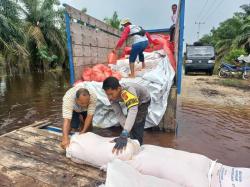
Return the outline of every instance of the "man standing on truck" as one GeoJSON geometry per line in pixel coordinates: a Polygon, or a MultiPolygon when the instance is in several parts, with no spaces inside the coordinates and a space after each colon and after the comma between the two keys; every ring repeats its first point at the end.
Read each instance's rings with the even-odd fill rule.
{"type": "Polygon", "coordinates": [[[66,149],[70,143],[69,134],[72,128],[73,129],[81,133],[85,133],[86,132],[91,128],[93,116],[95,111],[96,107],[97,98],[95,93],[89,89],[88,89],[81,85],[72,88],[67,91],[63,98],[62,112],[64,121],[63,124],[63,135],[61,145],[62,148],[66,149]]]}
{"type": "Polygon", "coordinates": [[[129,59],[130,69],[131,73],[129,76],[129,77],[134,78],[135,76],[134,64],[136,60],[137,56],[139,56],[139,61],[142,62],[142,68],[145,68],[144,56],[143,52],[147,47],[149,45],[149,41],[150,43],[154,43],[153,42],[150,36],[144,29],[139,26],[135,25],[132,25],[129,19],[125,19],[121,21],[121,25],[124,27],[121,37],[113,51],[116,53],[117,50],[122,47],[123,43],[130,37],[132,37],[133,42],[131,51],[129,59]]]}
{"type": "Polygon", "coordinates": [[[170,28],[170,40],[171,42],[174,41],[175,29],[175,27],[177,19],[177,4],[173,4],[172,6],[172,10],[173,14],[172,13],[171,19],[173,24],[170,28]]]}
{"type": "Polygon", "coordinates": [[[148,113],[148,109],[151,100],[150,95],[146,88],[140,85],[133,83],[124,83],[120,84],[118,79],[114,77],[109,77],[103,81],[103,88],[107,96],[111,103],[113,109],[117,117],[119,122],[123,129],[119,137],[114,139],[115,145],[112,152],[120,153],[126,147],[128,136],[132,139],[137,139],[142,145],[143,139],[144,128],[146,120],[146,117],[148,113]],[[123,114],[122,109],[120,102],[124,103],[127,109],[127,117],[123,114]]]}

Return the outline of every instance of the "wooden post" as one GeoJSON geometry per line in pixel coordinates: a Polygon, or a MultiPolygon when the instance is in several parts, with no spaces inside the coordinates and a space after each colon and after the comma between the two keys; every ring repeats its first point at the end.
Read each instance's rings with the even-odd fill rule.
{"type": "Polygon", "coordinates": [[[177,124],[176,121],[176,117],[177,99],[177,90],[176,86],[172,86],[171,90],[170,91],[168,99],[168,103],[166,111],[159,125],[160,130],[168,132],[175,132],[177,124]]]}

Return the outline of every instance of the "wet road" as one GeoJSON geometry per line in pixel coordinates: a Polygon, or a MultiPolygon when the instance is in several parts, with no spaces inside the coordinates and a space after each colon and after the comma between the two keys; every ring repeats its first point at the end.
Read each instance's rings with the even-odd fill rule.
{"type": "MultiPolygon", "coordinates": [[[[228,165],[237,166],[250,167],[250,106],[244,106],[226,107],[179,100],[178,107],[178,130],[177,135],[148,130],[145,133],[145,143],[149,143],[157,145],[165,146],[198,153],[203,154],[213,159],[218,159],[218,161],[228,165]]],[[[61,108],[62,98],[66,90],[69,88],[68,79],[65,73],[49,73],[45,74],[39,74],[11,77],[4,76],[0,77],[0,135],[17,128],[30,124],[36,120],[49,119],[53,122],[60,125],[62,121],[61,116],[61,108]]],[[[114,131],[106,134],[107,135],[118,134],[114,131]]]]}

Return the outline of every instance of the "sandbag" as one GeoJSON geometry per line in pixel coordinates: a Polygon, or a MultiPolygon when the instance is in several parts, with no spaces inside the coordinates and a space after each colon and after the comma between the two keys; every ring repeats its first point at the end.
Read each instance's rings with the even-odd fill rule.
{"type": "Polygon", "coordinates": [[[211,165],[213,161],[202,155],[177,150],[169,148],[165,148],[157,146],[149,145],[143,145],[140,152],[134,157],[132,161],[128,161],[129,164],[135,168],[141,173],[146,175],[150,175],[171,181],[180,185],[191,187],[208,187],[209,185],[208,173],[211,165]]]}
{"type": "Polygon", "coordinates": [[[114,139],[115,138],[108,138],[100,136],[90,132],[82,134],[78,135],[75,135],[71,138],[69,147],[66,150],[66,156],[72,159],[72,161],[79,163],[87,163],[87,164],[95,166],[100,167],[107,165],[107,163],[115,159],[115,158],[123,160],[131,160],[136,153],[138,153],[140,146],[138,141],[129,139],[126,149],[124,150],[122,154],[117,155],[112,153],[112,150],[115,144],[110,142],[110,141],[114,139]]]}
{"type": "Polygon", "coordinates": [[[112,76],[112,70],[108,68],[109,69],[105,69],[103,72],[103,73],[105,77],[106,78],[112,76]]]}
{"type": "Polygon", "coordinates": [[[109,52],[108,59],[108,64],[116,64],[116,62],[118,58],[116,54],[117,53],[112,52],[110,54],[109,52]]]}
{"type": "Polygon", "coordinates": [[[98,64],[94,66],[93,67],[92,69],[96,71],[101,71],[102,72],[110,68],[103,64],[98,64]]]}
{"type": "Polygon", "coordinates": [[[122,77],[120,73],[115,71],[113,71],[112,74],[112,76],[118,79],[119,80],[121,80],[122,77]]]}
{"type": "Polygon", "coordinates": [[[91,80],[94,81],[99,82],[103,82],[105,79],[106,78],[102,71],[98,69],[95,69],[93,68],[91,76],[91,80]]]}
{"type": "Polygon", "coordinates": [[[115,160],[108,164],[107,171],[106,183],[101,187],[181,187],[181,186],[170,181],[151,176],[141,174],[137,171],[131,166],[122,161],[118,160],[115,160]]]}
{"type": "Polygon", "coordinates": [[[211,186],[212,187],[250,187],[250,168],[246,168],[234,167],[226,166],[219,163],[216,163],[216,164],[212,171],[211,186]]]}
{"type": "Polygon", "coordinates": [[[83,69],[82,78],[84,81],[91,81],[92,69],[87,67],[83,69]]]}

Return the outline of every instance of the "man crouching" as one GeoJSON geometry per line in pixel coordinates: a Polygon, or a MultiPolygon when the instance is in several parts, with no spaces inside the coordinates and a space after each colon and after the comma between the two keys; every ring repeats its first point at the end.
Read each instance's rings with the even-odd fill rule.
{"type": "Polygon", "coordinates": [[[81,86],[77,86],[68,90],[63,98],[63,101],[62,110],[64,122],[63,123],[63,135],[62,139],[61,146],[64,150],[70,144],[69,134],[72,128],[73,129],[81,133],[85,133],[86,132],[91,128],[92,124],[93,117],[96,107],[97,98],[94,92],[81,86]]]}

